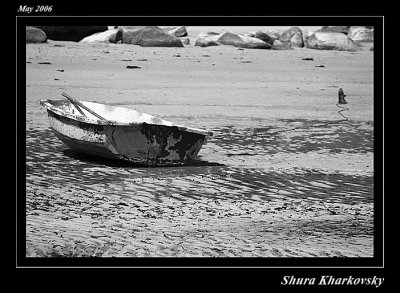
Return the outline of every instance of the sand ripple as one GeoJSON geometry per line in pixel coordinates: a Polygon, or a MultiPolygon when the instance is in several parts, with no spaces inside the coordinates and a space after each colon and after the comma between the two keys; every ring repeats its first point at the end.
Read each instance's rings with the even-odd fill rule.
{"type": "Polygon", "coordinates": [[[201,160],[191,166],[167,168],[152,168],[133,166],[127,163],[90,157],[73,152],[63,145],[49,129],[28,129],[26,139],[26,174],[27,256],[34,256],[365,256],[372,255],[373,176],[346,174],[291,166],[289,170],[269,161],[277,154],[291,156],[302,154],[307,150],[312,153],[329,145],[329,152],[341,153],[347,156],[359,148],[366,152],[370,150],[372,142],[368,138],[368,130],[358,129],[359,125],[339,125],[307,132],[309,139],[300,139],[301,129],[293,133],[270,134],[277,131],[269,128],[253,128],[235,129],[228,127],[214,129],[216,137],[212,138],[202,151],[201,160]],[[346,149],[346,145],[337,142],[347,137],[351,140],[352,148],[346,149]],[[352,136],[348,135],[350,127],[354,132],[352,136]],[[342,134],[341,128],[346,128],[346,134],[342,134]],[[330,136],[321,138],[322,133],[330,136]]]}

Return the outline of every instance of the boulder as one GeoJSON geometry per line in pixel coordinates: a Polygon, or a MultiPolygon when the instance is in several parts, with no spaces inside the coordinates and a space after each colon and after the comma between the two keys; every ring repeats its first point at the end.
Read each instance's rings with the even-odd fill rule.
{"type": "Polygon", "coordinates": [[[216,41],[211,39],[203,38],[200,37],[195,39],[195,46],[205,47],[212,46],[216,46],[221,45],[216,41]]]}
{"type": "Polygon", "coordinates": [[[65,41],[73,41],[77,42],[83,39],[88,36],[92,35],[96,33],[106,31],[108,30],[107,26],[36,26],[40,29],[46,33],[48,39],[52,40],[65,41]]]}
{"type": "Polygon", "coordinates": [[[270,45],[265,42],[261,40],[256,38],[243,35],[240,35],[229,32],[225,32],[217,39],[217,43],[218,42],[225,45],[230,45],[235,46],[240,48],[259,49],[270,49],[272,45],[270,45]]]}
{"type": "Polygon", "coordinates": [[[187,37],[184,37],[180,38],[180,39],[183,45],[190,45],[190,39],[187,37]]]}
{"type": "Polygon", "coordinates": [[[372,42],[374,38],[374,34],[373,30],[369,29],[365,27],[351,27],[350,30],[349,28],[348,37],[357,42],[372,42]]]}
{"type": "Polygon", "coordinates": [[[168,33],[177,37],[186,37],[188,35],[185,27],[183,26],[175,28],[174,28],[168,31],[168,33]]]}
{"type": "Polygon", "coordinates": [[[122,36],[122,42],[124,43],[138,45],[145,47],[184,47],[180,39],[163,31],[163,30],[158,27],[153,26],[144,27],[133,31],[123,31],[122,36]]]}
{"type": "Polygon", "coordinates": [[[143,28],[146,26],[116,26],[115,28],[121,29],[123,31],[135,31],[143,28]]]}
{"type": "Polygon", "coordinates": [[[45,32],[38,28],[34,27],[27,26],[26,29],[26,43],[43,43],[47,41],[47,37],[45,33],[45,32]]]}
{"type": "Polygon", "coordinates": [[[285,31],[280,35],[279,40],[282,42],[290,42],[291,44],[292,45],[296,47],[304,47],[303,34],[300,28],[296,27],[291,27],[291,28],[285,31]]]}
{"type": "Polygon", "coordinates": [[[160,27],[160,29],[167,33],[169,33],[169,31],[170,31],[176,28],[177,27],[160,27]]]}
{"type": "Polygon", "coordinates": [[[281,34],[277,31],[273,30],[268,30],[266,33],[271,36],[276,37],[274,38],[279,39],[280,35],[281,34]]]}
{"type": "Polygon", "coordinates": [[[342,33],[347,35],[349,30],[350,26],[324,26],[320,29],[323,31],[330,32],[342,33]]]}
{"type": "Polygon", "coordinates": [[[116,34],[112,34],[109,39],[109,40],[111,43],[115,43],[122,42],[123,29],[119,28],[117,28],[117,32],[116,34]]]}
{"type": "Polygon", "coordinates": [[[307,43],[309,38],[314,32],[315,31],[308,31],[304,33],[303,34],[303,38],[304,46],[307,47],[307,43]]]}
{"type": "Polygon", "coordinates": [[[117,36],[119,29],[111,29],[106,31],[97,33],[87,37],[81,40],[80,42],[84,43],[103,42],[111,42],[116,43],[117,41],[117,36]]]}
{"type": "Polygon", "coordinates": [[[290,42],[293,46],[301,48],[305,46],[304,37],[304,35],[302,34],[295,34],[290,40],[290,42]]]}
{"type": "Polygon", "coordinates": [[[275,40],[272,46],[272,49],[275,50],[291,50],[293,49],[290,41],[284,42],[279,40],[275,40]]]}
{"type": "Polygon", "coordinates": [[[276,35],[270,34],[260,31],[256,31],[253,37],[254,37],[263,41],[267,43],[268,44],[272,45],[274,41],[278,39],[278,37],[276,35]]]}
{"type": "Polygon", "coordinates": [[[315,32],[313,31],[308,31],[304,33],[303,34],[303,38],[304,40],[308,40],[308,38],[315,32]]]}
{"type": "Polygon", "coordinates": [[[202,32],[196,37],[201,38],[207,38],[212,39],[216,41],[217,41],[217,40],[221,34],[222,33],[219,33],[210,31],[208,32],[202,32]]]}
{"type": "Polygon", "coordinates": [[[281,33],[280,37],[279,35],[279,40],[283,42],[287,42],[296,34],[302,34],[302,32],[300,28],[296,27],[292,27],[281,33]]]}
{"type": "Polygon", "coordinates": [[[318,30],[312,34],[309,38],[307,42],[307,48],[314,49],[328,50],[351,51],[356,51],[360,49],[355,42],[346,35],[342,33],[332,32],[327,31],[323,30],[318,30]]]}
{"type": "Polygon", "coordinates": [[[216,46],[220,45],[218,42],[218,40],[219,36],[221,35],[215,32],[203,32],[199,34],[195,40],[195,46],[205,47],[212,46],[216,46]]]}
{"type": "Polygon", "coordinates": [[[249,32],[247,32],[243,33],[243,35],[251,37],[255,37],[255,32],[253,31],[249,32]]]}
{"type": "Polygon", "coordinates": [[[124,32],[132,32],[136,31],[145,27],[146,26],[116,26],[113,28],[118,29],[118,31],[115,37],[115,39],[112,37],[109,42],[116,43],[120,41],[123,42],[123,36],[124,32]]]}

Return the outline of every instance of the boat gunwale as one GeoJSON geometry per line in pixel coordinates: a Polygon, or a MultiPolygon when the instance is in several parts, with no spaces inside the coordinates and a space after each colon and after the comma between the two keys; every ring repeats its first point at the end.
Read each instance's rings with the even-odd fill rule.
{"type": "MultiPolygon", "coordinates": [[[[177,127],[179,130],[189,132],[205,135],[206,137],[213,136],[213,133],[209,131],[197,128],[189,127],[172,123],[172,125],[167,125],[154,123],[140,122],[120,122],[113,120],[107,120],[95,119],[76,115],[63,111],[59,108],[51,104],[49,101],[64,101],[62,100],[52,100],[48,99],[46,100],[40,100],[40,104],[48,110],[53,112],[63,117],[67,117],[68,118],[76,121],[83,122],[96,125],[123,126],[129,126],[145,124],[157,126],[173,127],[177,127]]],[[[101,102],[97,104],[102,104],[101,102]]],[[[125,108],[129,110],[131,109],[125,108]]],[[[153,117],[155,116],[149,115],[153,117]]],[[[161,119],[165,121],[167,120],[161,119]]]]}

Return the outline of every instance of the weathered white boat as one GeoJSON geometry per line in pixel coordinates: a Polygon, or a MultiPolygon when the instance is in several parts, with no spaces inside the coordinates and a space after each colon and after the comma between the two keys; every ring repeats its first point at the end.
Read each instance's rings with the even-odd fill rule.
{"type": "Polygon", "coordinates": [[[47,109],[50,126],[59,139],[72,149],[93,155],[123,160],[146,166],[165,166],[182,165],[195,158],[208,137],[212,136],[212,132],[200,129],[182,126],[153,116],[130,109],[92,102],[71,100],[41,100],[40,104],[47,109]]]}

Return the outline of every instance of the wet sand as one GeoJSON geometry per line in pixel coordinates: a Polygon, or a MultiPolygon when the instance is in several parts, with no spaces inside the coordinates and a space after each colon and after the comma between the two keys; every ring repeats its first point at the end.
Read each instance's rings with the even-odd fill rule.
{"type": "MultiPolygon", "coordinates": [[[[123,44],[90,44],[50,41],[46,44],[26,44],[26,257],[75,256],[134,256],[273,257],[373,257],[374,190],[373,185],[373,52],[367,50],[358,52],[321,51],[302,48],[286,51],[240,49],[228,46],[202,48],[191,45],[180,48],[146,48],[123,44]],[[137,167],[126,163],[95,158],[71,151],[56,138],[49,127],[46,111],[39,104],[39,100],[60,98],[63,91],[80,100],[103,102],[134,109],[180,124],[210,130],[215,134],[200,151],[198,161],[189,166],[161,168],[137,167]],[[348,103],[341,108],[336,106],[339,87],[344,89],[348,103]],[[128,65],[140,66],[136,69],[126,69],[128,65]],[[302,58],[314,58],[310,62],[302,58]]],[[[198,32],[188,29],[191,38],[198,32]]]]}

